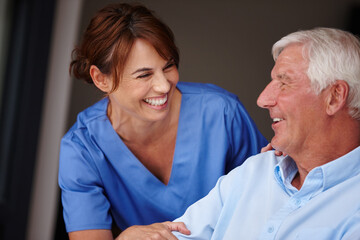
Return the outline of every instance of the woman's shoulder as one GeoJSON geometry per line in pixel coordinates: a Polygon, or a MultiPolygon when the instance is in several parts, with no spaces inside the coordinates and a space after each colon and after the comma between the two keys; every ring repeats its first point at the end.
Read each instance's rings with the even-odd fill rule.
{"type": "Polygon", "coordinates": [[[80,112],[77,116],[76,122],[75,122],[64,137],[71,135],[75,132],[78,131],[87,131],[88,129],[88,125],[95,121],[103,120],[107,118],[106,112],[108,103],[108,98],[103,98],[91,106],[80,112]]]}
{"type": "Polygon", "coordinates": [[[204,83],[184,82],[178,82],[177,87],[184,97],[185,96],[189,96],[201,98],[206,98],[211,102],[215,101],[230,102],[238,103],[239,101],[238,97],[234,94],[230,92],[225,89],[214,84],[208,83],[204,83]]]}

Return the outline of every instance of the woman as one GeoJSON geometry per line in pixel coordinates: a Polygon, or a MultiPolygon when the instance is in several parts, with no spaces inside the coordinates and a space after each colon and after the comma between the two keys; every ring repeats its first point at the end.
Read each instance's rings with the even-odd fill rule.
{"type": "Polygon", "coordinates": [[[179,55],[171,30],[142,5],[114,4],[106,7],[98,12],[91,21],[83,37],[81,45],[74,50],[70,70],[78,78],[93,84],[105,93],[106,97],[79,114],[75,124],[62,139],[60,157],[59,184],[61,188],[65,223],[71,239],[83,239],[89,234],[94,240],[96,235],[101,239],[111,236],[112,220],[122,230],[133,225],[140,225],[172,220],[181,215],[189,205],[207,194],[219,177],[242,163],[248,157],[259,152],[267,143],[236,96],[214,85],[179,82],[179,55]]]}

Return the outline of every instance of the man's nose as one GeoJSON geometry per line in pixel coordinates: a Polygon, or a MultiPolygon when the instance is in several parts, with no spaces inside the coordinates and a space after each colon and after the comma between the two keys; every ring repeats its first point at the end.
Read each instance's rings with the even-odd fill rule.
{"type": "Polygon", "coordinates": [[[260,94],[257,100],[257,105],[262,108],[268,108],[274,106],[276,103],[276,92],[274,83],[271,81],[260,94]]]}

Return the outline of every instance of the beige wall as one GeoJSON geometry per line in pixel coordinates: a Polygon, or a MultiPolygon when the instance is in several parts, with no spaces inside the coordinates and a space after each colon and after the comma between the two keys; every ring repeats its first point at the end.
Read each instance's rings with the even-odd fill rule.
{"type": "MultiPolygon", "coordinates": [[[[173,30],[181,54],[180,67],[180,81],[214,83],[236,94],[244,104],[255,121],[261,132],[270,140],[273,134],[270,124],[268,112],[257,107],[256,102],[257,97],[270,79],[270,72],[273,65],[271,54],[271,48],[273,43],[286,34],[301,29],[309,29],[317,26],[334,27],[346,29],[349,24],[349,14],[352,4],[360,4],[359,0],[318,0],[284,1],[276,0],[272,1],[264,0],[177,0],[144,0],[136,2],[142,2],[157,13],[173,30]]],[[[74,80],[69,121],[69,125],[75,121],[76,113],[92,103],[101,96],[93,88],[74,80]]],[[[94,12],[108,3],[120,1],[101,0],[85,0],[81,28],[84,29],[94,12]]]]}
{"type": "MultiPolygon", "coordinates": [[[[258,95],[270,79],[270,72],[273,62],[270,52],[272,44],[285,34],[301,29],[305,29],[320,26],[347,28],[352,4],[360,4],[360,0],[303,0],[299,1],[283,0],[173,0],[139,0],[157,13],[174,31],[181,54],[180,73],[182,81],[205,82],[214,83],[238,95],[257,124],[262,133],[269,139],[273,136],[267,111],[259,109],[256,105],[256,99],[258,95]]],[[[108,3],[119,1],[101,0],[58,0],[53,35],[44,108],[34,183],[29,220],[27,239],[51,239],[54,233],[58,200],[57,175],[59,144],[60,139],[68,128],[74,123],[77,113],[100,98],[101,94],[92,87],[77,80],[70,81],[67,72],[73,42],[77,40],[94,12],[108,3]],[[78,17],[81,12],[80,26],[78,30],[78,17]]]]}

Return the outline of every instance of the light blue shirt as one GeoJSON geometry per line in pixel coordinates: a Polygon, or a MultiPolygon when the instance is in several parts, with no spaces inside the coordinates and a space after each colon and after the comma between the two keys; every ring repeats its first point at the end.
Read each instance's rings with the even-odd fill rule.
{"type": "Polygon", "coordinates": [[[119,228],[124,229],[132,225],[150,224],[155,222],[170,221],[182,215],[190,205],[206,195],[215,185],[219,177],[240,165],[250,156],[258,153],[268,143],[258,130],[242,104],[236,96],[214,85],[206,84],[178,82],[177,88],[182,92],[181,106],[171,176],[167,186],[163,183],[150,172],[125,145],[112,126],[107,116],[108,98],[104,99],[80,113],[75,124],[62,139],[60,155],[59,176],[59,184],[61,188],[65,222],[67,232],[91,229],[111,229],[114,220],[119,228]]]}
{"type": "Polygon", "coordinates": [[[343,239],[360,239],[360,146],[349,153],[331,162],[316,168],[309,172],[301,189],[299,191],[290,184],[297,171],[297,167],[290,157],[276,157],[272,151],[256,155],[250,158],[241,166],[235,169],[225,176],[221,177],[209,194],[188,208],[184,215],[176,220],[184,222],[192,233],[189,237],[173,232],[180,239],[275,239],[314,239],[319,240],[326,239],[330,240],[343,239]]]}

